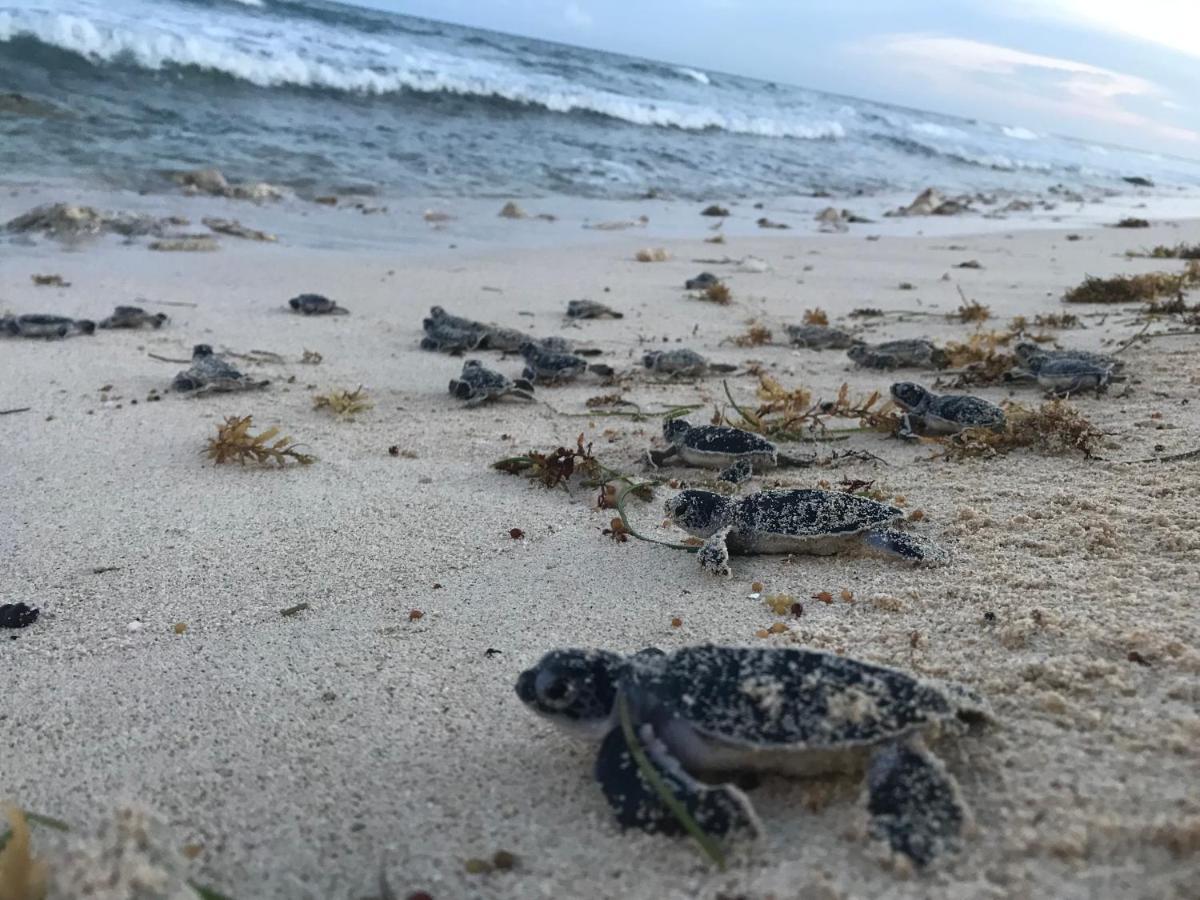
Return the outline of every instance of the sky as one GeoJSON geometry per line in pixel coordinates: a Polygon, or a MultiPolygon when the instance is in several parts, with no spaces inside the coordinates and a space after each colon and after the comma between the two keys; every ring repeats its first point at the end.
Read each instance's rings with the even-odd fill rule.
{"type": "Polygon", "coordinates": [[[1200,0],[838,0],[832,3],[807,0],[351,0],[363,5],[456,23],[793,84],[824,91],[1190,157],[1200,157],[1200,0]]]}

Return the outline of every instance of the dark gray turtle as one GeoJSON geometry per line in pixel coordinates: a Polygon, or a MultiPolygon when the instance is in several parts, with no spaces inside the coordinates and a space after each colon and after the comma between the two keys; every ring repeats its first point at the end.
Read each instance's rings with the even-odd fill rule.
{"type": "Polygon", "coordinates": [[[47,314],[27,314],[3,319],[4,331],[13,336],[50,339],[64,338],[73,333],[89,335],[94,333],[96,326],[94,322],[84,319],[76,320],[66,317],[47,314]]]}
{"type": "Polygon", "coordinates": [[[232,392],[264,388],[269,384],[269,380],[256,380],[246,376],[229,363],[215,354],[211,346],[206,344],[194,345],[191,366],[187,369],[178,373],[173,382],[173,388],[178,391],[199,394],[232,392]]]}
{"type": "Polygon", "coordinates": [[[139,307],[120,305],[114,308],[114,312],[99,323],[99,327],[105,329],[138,329],[145,325],[158,329],[170,319],[163,313],[151,314],[139,307]]]}
{"type": "Polygon", "coordinates": [[[932,342],[922,339],[911,339],[886,342],[874,345],[858,342],[848,350],[847,354],[852,361],[861,367],[885,370],[893,370],[899,368],[927,368],[937,369],[944,368],[948,361],[944,351],[937,347],[932,342]]]}
{"type": "Polygon", "coordinates": [[[710,372],[725,373],[736,371],[737,366],[726,364],[712,363],[695,351],[683,348],[664,351],[660,350],[646,352],[643,357],[643,365],[648,369],[658,374],[674,377],[692,378],[702,376],[710,372]]]}
{"type": "Polygon", "coordinates": [[[466,360],[459,378],[449,381],[449,392],[459,399],[464,400],[467,407],[477,406],[489,401],[509,396],[528,401],[534,401],[534,386],[526,379],[513,380],[497,372],[486,368],[477,360],[466,360]]]}
{"type": "Polygon", "coordinates": [[[815,350],[830,349],[846,349],[857,343],[851,334],[840,329],[825,325],[786,325],[784,329],[791,344],[802,347],[815,350]]]}
{"type": "Polygon", "coordinates": [[[768,772],[804,777],[866,771],[869,833],[920,868],[958,847],[971,817],[952,775],[926,744],[965,734],[969,727],[993,719],[987,702],[962,685],[923,679],[896,669],[825,652],[794,647],[736,647],[705,645],[679,649],[669,654],[651,648],[630,656],[595,650],[571,649],[552,651],[519,677],[514,690],[529,709],[576,736],[602,741],[593,772],[621,827],[678,835],[685,831],[635,761],[622,720],[626,711],[633,738],[664,786],[708,835],[721,836],[740,829],[762,831],[748,796],[725,779],[743,773],[768,772]]]}
{"type": "Polygon", "coordinates": [[[970,428],[1002,429],[1005,423],[1005,413],[999,406],[977,397],[966,395],[937,395],[914,383],[902,382],[891,385],[891,399],[904,411],[902,434],[953,435],[970,428]]]}
{"type": "Polygon", "coordinates": [[[856,494],[810,489],[761,491],[741,498],[728,498],[710,491],[686,490],[665,502],[666,515],[679,527],[705,541],[697,556],[702,567],[714,574],[728,576],[730,554],[769,554],[773,553],[827,555],[858,547],[915,562],[938,563],[947,559],[942,550],[907,533],[888,528],[905,517],[902,510],[856,494]]]}
{"type": "Polygon", "coordinates": [[[489,349],[507,352],[517,352],[522,344],[530,340],[530,336],[516,330],[483,323],[447,313],[441,306],[432,306],[429,317],[423,320],[425,336],[421,343],[422,349],[453,353],[460,353],[478,349],[489,349]]]}
{"type": "Polygon", "coordinates": [[[340,306],[334,301],[322,295],[309,293],[305,293],[292,298],[288,302],[292,310],[303,315],[345,315],[350,313],[347,309],[340,306]]]}
{"type": "Polygon", "coordinates": [[[540,343],[528,340],[519,347],[526,364],[522,377],[534,383],[547,384],[558,384],[573,380],[588,369],[588,362],[581,357],[571,353],[545,349],[540,343]]]}
{"type": "Polygon", "coordinates": [[[650,451],[647,456],[652,464],[660,465],[676,455],[687,465],[725,470],[722,474],[724,480],[732,481],[738,473],[729,470],[738,463],[748,463],[753,470],[761,471],[774,468],[780,464],[780,455],[776,445],[761,436],[738,428],[709,425],[693,426],[681,418],[673,418],[663,422],[663,436],[671,446],[665,451],[650,451]]]}
{"type": "Polygon", "coordinates": [[[685,290],[707,290],[708,288],[720,283],[720,279],[716,276],[709,272],[702,272],[698,276],[685,280],[685,290]]]}
{"type": "Polygon", "coordinates": [[[1124,361],[1115,356],[1076,349],[1049,349],[1032,342],[1020,342],[1014,348],[1014,353],[1021,365],[1034,374],[1047,361],[1066,359],[1074,359],[1089,363],[1099,367],[1107,367],[1114,373],[1120,373],[1125,367],[1124,361]]]}
{"type": "Polygon", "coordinates": [[[608,317],[619,319],[623,317],[623,313],[619,312],[604,304],[589,300],[569,300],[566,314],[568,318],[583,319],[592,319],[608,317]]]}
{"type": "Polygon", "coordinates": [[[1031,343],[1020,343],[1013,350],[1025,371],[1034,377],[1042,388],[1055,395],[1062,396],[1094,389],[1098,395],[1106,389],[1110,382],[1121,379],[1119,372],[1124,366],[1123,361],[1107,355],[1078,350],[1047,350],[1031,343]]]}

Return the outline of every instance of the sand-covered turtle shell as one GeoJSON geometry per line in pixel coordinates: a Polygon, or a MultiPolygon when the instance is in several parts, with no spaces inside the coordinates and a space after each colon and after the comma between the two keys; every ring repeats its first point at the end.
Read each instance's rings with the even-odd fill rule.
{"type": "Polygon", "coordinates": [[[852,335],[840,329],[825,325],[792,325],[786,325],[784,329],[790,343],[796,346],[812,349],[845,349],[851,347],[855,342],[852,335]]]}
{"type": "Polygon", "coordinates": [[[947,363],[946,353],[928,340],[920,339],[905,339],[885,342],[873,345],[864,343],[855,344],[846,352],[850,359],[862,367],[886,370],[898,368],[943,368],[947,363]]]}
{"type": "Polygon", "coordinates": [[[648,369],[661,374],[676,375],[702,375],[709,369],[709,361],[700,354],[693,350],[684,348],[663,351],[661,350],[649,351],[643,355],[643,365],[648,369]]]}
{"type": "Polygon", "coordinates": [[[998,427],[1006,421],[1004,411],[998,406],[984,399],[969,395],[937,395],[919,385],[909,382],[893,384],[890,391],[893,401],[904,410],[926,420],[932,420],[931,424],[944,426],[958,426],[963,428],[980,427],[998,427]]]}
{"type": "Polygon", "coordinates": [[[732,527],[735,533],[754,536],[777,535],[800,539],[850,535],[889,524],[904,515],[900,509],[862,496],[845,492],[814,489],[792,489],[763,491],[735,500],[732,527]]]}
{"type": "Polygon", "coordinates": [[[901,671],[819,651],[779,647],[745,648],[705,645],[680,649],[667,656],[641,655],[630,660],[625,689],[638,703],[680,717],[702,734],[724,743],[754,749],[833,750],[880,743],[960,716],[977,716],[982,700],[965,704],[939,684],[922,681],[901,671]]]}
{"type": "Polygon", "coordinates": [[[760,435],[740,429],[727,426],[704,425],[683,427],[688,424],[680,420],[675,420],[671,423],[672,429],[669,433],[665,427],[664,433],[673,444],[687,448],[693,452],[723,457],[756,454],[775,454],[778,450],[773,443],[760,435]]]}
{"type": "Polygon", "coordinates": [[[1098,369],[1107,369],[1112,372],[1120,372],[1124,367],[1124,361],[1110,355],[1075,349],[1055,349],[1045,348],[1031,342],[1021,342],[1015,346],[1014,353],[1021,365],[1034,374],[1039,374],[1041,369],[1048,363],[1059,363],[1065,360],[1072,360],[1084,363],[1098,369]]]}
{"type": "Polygon", "coordinates": [[[149,325],[156,329],[160,328],[169,318],[165,313],[150,314],[140,307],[124,305],[117,305],[112,314],[101,321],[98,326],[103,329],[137,329],[144,325],[149,325]]]}

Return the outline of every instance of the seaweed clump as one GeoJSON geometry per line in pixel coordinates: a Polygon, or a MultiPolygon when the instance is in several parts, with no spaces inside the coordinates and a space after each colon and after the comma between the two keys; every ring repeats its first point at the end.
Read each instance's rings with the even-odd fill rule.
{"type": "Polygon", "coordinates": [[[1182,242],[1173,246],[1157,245],[1148,252],[1139,254],[1131,253],[1126,255],[1133,256],[1141,256],[1159,259],[1169,259],[1200,260],[1200,243],[1190,245],[1182,242]]]}
{"type": "Polygon", "coordinates": [[[770,344],[772,340],[772,332],[765,326],[758,322],[752,322],[746,332],[733,338],[733,343],[739,347],[755,347],[770,344]]]}
{"type": "Polygon", "coordinates": [[[949,437],[933,439],[943,444],[944,449],[939,457],[948,459],[987,458],[1006,454],[1017,449],[1027,448],[1049,455],[1061,455],[1079,452],[1086,458],[1093,458],[1105,435],[1073,406],[1064,400],[1052,400],[1033,410],[1016,403],[1005,404],[1006,422],[1002,430],[996,431],[985,428],[971,428],[949,437]]]}
{"type": "Polygon", "coordinates": [[[0,900],[41,900],[46,896],[47,884],[47,871],[44,863],[34,858],[31,849],[30,833],[24,814],[18,809],[10,807],[7,812],[10,829],[0,839],[0,900]]]}
{"type": "Polygon", "coordinates": [[[636,252],[635,257],[636,261],[645,263],[666,261],[670,258],[668,254],[663,248],[654,248],[650,249],[641,249],[636,252]]]}
{"type": "Polygon", "coordinates": [[[332,390],[325,394],[313,395],[313,409],[326,409],[338,416],[349,417],[373,408],[373,404],[368,400],[363,387],[360,386],[353,391],[341,390],[332,390]]]}
{"type": "Polygon", "coordinates": [[[236,462],[245,465],[248,460],[265,466],[273,462],[282,467],[290,460],[301,465],[308,465],[315,461],[315,457],[298,451],[296,444],[287,435],[281,436],[279,427],[272,427],[256,435],[251,434],[252,416],[229,416],[218,428],[217,436],[211,439],[205,452],[217,464],[236,462]]]}
{"type": "Polygon", "coordinates": [[[829,326],[829,321],[827,313],[822,309],[818,307],[811,309],[806,309],[803,314],[802,321],[804,325],[829,326]]]}
{"type": "Polygon", "coordinates": [[[812,439],[814,433],[827,431],[827,419],[835,418],[858,420],[860,427],[887,432],[898,431],[901,420],[896,408],[877,391],[863,397],[851,397],[848,384],[843,384],[833,401],[814,400],[812,392],[803,386],[787,389],[772,377],[763,374],[756,394],[761,404],[753,411],[744,409],[733,402],[726,383],[726,393],[740,421],[735,421],[722,414],[719,419],[729,425],[754,431],[767,437],[783,440],[799,440],[812,439]]]}
{"type": "Polygon", "coordinates": [[[1149,221],[1143,218],[1135,217],[1124,217],[1115,223],[1113,227],[1120,228],[1146,228],[1150,227],[1149,221]]]}
{"type": "Polygon", "coordinates": [[[704,300],[722,305],[726,305],[730,303],[732,299],[732,293],[729,288],[725,283],[719,281],[710,285],[705,289],[699,293],[699,299],[704,300]]]}
{"type": "Polygon", "coordinates": [[[1177,295],[1187,288],[1200,285],[1200,260],[1192,260],[1181,274],[1158,272],[1128,276],[1122,275],[1105,278],[1087,276],[1083,283],[1067,291],[1063,299],[1069,303],[1095,303],[1110,304],[1152,301],[1159,297],[1177,295]]]}
{"type": "Polygon", "coordinates": [[[948,341],[944,349],[948,366],[959,371],[954,386],[959,387],[971,385],[985,385],[999,383],[1008,372],[1018,365],[1015,355],[1003,349],[1016,337],[1018,332],[989,331],[973,333],[965,342],[948,341]]]}
{"type": "Polygon", "coordinates": [[[948,318],[964,323],[980,323],[991,317],[991,309],[975,300],[969,300],[963,297],[962,303],[953,313],[949,314],[948,318]]]}

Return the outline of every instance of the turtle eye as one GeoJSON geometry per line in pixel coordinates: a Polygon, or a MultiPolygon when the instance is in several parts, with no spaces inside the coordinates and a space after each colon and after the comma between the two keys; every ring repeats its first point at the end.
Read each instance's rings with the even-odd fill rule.
{"type": "Polygon", "coordinates": [[[540,703],[547,708],[558,710],[565,709],[573,703],[578,693],[577,685],[573,679],[558,676],[549,672],[544,672],[538,675],[536,686],[537,696],[540,703]]]}

